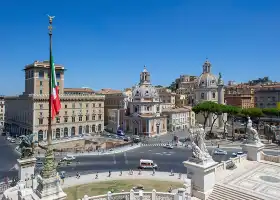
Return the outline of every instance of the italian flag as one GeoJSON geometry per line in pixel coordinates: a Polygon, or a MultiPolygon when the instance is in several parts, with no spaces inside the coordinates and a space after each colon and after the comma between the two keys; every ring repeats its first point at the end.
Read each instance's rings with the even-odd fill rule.
{"type": "Polygon", "coordinates": [[[61,108],[60,99],[58,93],[58,88],[56,80],[55,66],[53,61],[53,57],[51,54],[51,61],[50,59],[51,67],[51,82],[52,90],[51,97],[52,115],[52,119],[56,118],[55,117],[59,112],[61,108]]]}

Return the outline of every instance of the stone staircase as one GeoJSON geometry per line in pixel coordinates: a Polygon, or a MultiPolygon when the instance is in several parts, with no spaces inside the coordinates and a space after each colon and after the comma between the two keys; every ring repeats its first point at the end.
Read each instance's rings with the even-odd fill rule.
{"type": "Polygon", "coordinates": [[[265,199],[257,197],[254,196],[241,191],[232,189],[228,187],[217,184],[214,187],[213,191],[210,196],[209,196],[207,200],[265,200],[265,199]]]}

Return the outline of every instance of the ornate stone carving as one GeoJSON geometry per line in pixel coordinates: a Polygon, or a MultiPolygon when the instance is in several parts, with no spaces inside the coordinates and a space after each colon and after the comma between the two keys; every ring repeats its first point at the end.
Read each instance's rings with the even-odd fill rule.
{"type": "Polygon", "coordinates": [[[247,127],[246,132],[248,136],[248,138],[245,142],[245,144],[254,144],[258,145],[262,144],[262,143],[259,137],[257,130],[253,128],[252,123],[252,121],[249,116],[247,122],[247,127]]]}
{"type": "Polygon", "coordinates": [[[33,138],[35,134],[31,134],[26,136],[24,135],[20,136],[21,140],[21,142],[19,146],[19,147],[21,154],[21,159],[28,158],[32,157],[34,154],[34,145],[33,138]]]}
{"type": "Polygon", "coordinates": [[[206,147],[205,142],[205,131],[202,126],[202,125],[199,124],[198,127],[197,127],[193,129],[189,129],[190,136],[191,140],[193,157],[197,162],[213,161],[206,147]]]}

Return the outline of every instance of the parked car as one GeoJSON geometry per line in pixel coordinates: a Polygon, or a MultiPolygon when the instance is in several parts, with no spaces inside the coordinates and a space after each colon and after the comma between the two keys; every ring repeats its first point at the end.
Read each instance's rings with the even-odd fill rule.
{"type": "Polygon", "coordinates": [[[70,156],[68,155],[61,160],[66,161],[72,161],[76,159],[74,156],[70,156]]]}
{"type": "Polygon", "coordinates": [[[16,140],[15,139],[11,139],[10,142],[11,143],[16,143],[16,140]]]}
{"type": "Polygon", "coordinates": [[[214,152],[215,155],[227,155],[227,152],[221,149],[216,149],[214,152]]]}
{"type": "Polygon", "coordinates": [[[173,149],[173,146],[169,144],[168,144],[164,146],[165,148],[169,149],[173,149]]]}

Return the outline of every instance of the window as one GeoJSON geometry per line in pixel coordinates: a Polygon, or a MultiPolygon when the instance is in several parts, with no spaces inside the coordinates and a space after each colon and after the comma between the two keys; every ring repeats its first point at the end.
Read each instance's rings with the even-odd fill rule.
{"type": "Polygon", "coordinates": [[[204,99],[204,93],[201,93],[201,99],[204,99]]]}
{"type": "Polygon", "coordinates": [[[157,112],[161,111],[160,110],[160,108],[158,104],[157,106],[157,112]]]}
{"type": "Polygon", "coordinates": [[[98,115],[98,119],[101,120],[102,119],[102,115],[98,115]]]}
{"type": "Polygon", "coordinates": [[[72,108],[75,108],[75,103],[72,103],[72,108]]]}
{"type": "Polygon", "coordinates": [[[44,91],[40,90],[40,94],[43,94],[43,92],[44,91]]]}
{"type": "Polygon", "coordinates": [[[100,103],[99,106],[100,107],[103,105],[100,103]]]}
{"type": "Polygon", "coordinates": [[[31,78],[34,77],[34,72],[35,71],[31,70],[31,78]]]}
{"type": "Polygon", "coordinates": [[[216,98],[216,93],[214,91],[212,94],[212,98],[216,98]]]}
{"type": "Polygon", "coordinates": [[[67,108],[67,105],[63,106],[66,108],[67,108]]]}
{"type": "Polygon", "coordinates": [[[75,117],[73,115],[72,120],[72,122],[75,122],[75,117]]]}
{"type": "Polygon", "coordinates": [[[42,109],[43,109],[43,104],[39,104],[39,108],[42,109]]]}
{"type": "Polygon", "coordinates": [[[95,103],[94,104],[93,102],[92,107],[95,107],[95,103]]]}
{"type": "Polygon", "coordinates": [[[82,108],[82,103],[79,103],[80,108],[82,108]]]}
{"type": "Polygon", "coordinates": [[[60,123],[60,117],[57,117],[56,119],[56,123],[60,123]]]}
{"type": "Polygon", "coordinates": [[[75,115],[75,111],[73,109],[72,114],[73,115],[75,115]]]}
{"type": "Polygon", "coordinates": [[[92,120],[96,120],[96,119],[95,115],[92,115],[92,120]]]}
{"type": "Polygon", "coordinates": [[[58,87],[60,85],[58,81],[57,84],[58,87]]]}
{"type": "Polygon", "coordinates": [[[43,81],[40,81],[40,86],[43,86],[43,81]]]}
{"type": "Polygon", "coordinates": [[[59,79],[60,79],[61,75],[58,71],[56,74],[56,78],[59,79]]]}
{"type": "Polygon", "coordinates": [[[89,119],[89,116],[87,114],[86,116],[86,121],[90,120],[89,119]]]}
{"type": "Polygon", "coordinates": [[[88,102],[86,105],[86,108],[88,108],[88,102]]]}
{"type": "Polygon", "coordinates": [[[68,114],[66,110],[65,113],[66,116],[68,114]]]}
{"type": "Polygon", "coordinates": [[[43,123],[43,118],[39,118],[39,125],[42,125],[43,123]]]}
{"type": "Polygon", "coordinates": [[[64,117],[64,122],[67,123],[68,121],[68,117],[64,117]]]}
{"type": "Polygon", "coordinates": [[[82,116],[79,116],[79,121],[82,121],[82,116]]]}
{"type": "Polygon", "coordinates": [[[39,71],[39,78],[44,78],[44,71],[39,71]]]}

